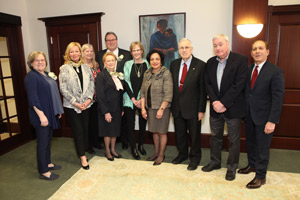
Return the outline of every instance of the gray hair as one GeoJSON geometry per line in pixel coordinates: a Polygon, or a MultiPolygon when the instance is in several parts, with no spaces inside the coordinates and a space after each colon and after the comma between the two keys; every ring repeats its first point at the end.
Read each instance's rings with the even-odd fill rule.
{"type": "Polygon", "coordinates": [[[190,46],[193,47],[192,43],[189,39],[185,38],[184,38],[180,39],[180,40],[178,44],[178,46],[179,48],[179,44],[182,42],[186,42],[185,41],[190,43],[190,46]]]}
{"type": "Polygon", "coordinates": [[[229,39],[227,35],[223,34],[216,34],[213,38],[212,40],[214,41],[216,39],[222,38],[227,42],[229,42],[229,39]]]}

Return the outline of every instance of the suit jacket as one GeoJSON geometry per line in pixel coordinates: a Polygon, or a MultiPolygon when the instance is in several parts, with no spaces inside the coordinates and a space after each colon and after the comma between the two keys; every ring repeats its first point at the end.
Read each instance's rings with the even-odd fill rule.
{"type": "MultiPolygon", "coordinates": [[[[123,72],[121,73],[125,72],[123,70],[125,62],[132,59],[132,57],[129,51],[122,49],[119,48],[119,51],[117,59],[122,55],[124,56],[123,59],[117,62],[117,66],[116,71],[119,72],[123,72]]],[[[107,51],[107,49],[105,49],[96,53],[96,61],[98,62],[100,70],[102,71],[104,68],[104,64],[102,60],[103,56],[107,51]]]]}
{"type": "Polygon", "coordinates": [[[207,61],[205,80],[206,90],[210,99],[210,116],[217,118],[220,114],[214,111],[212,104],[214,101],[219,100],[227,109],[224,113],[225,117],[230,119],[239,118],[243,118],[246,114],[244,93],[243,92],[245,85],[247,77],[248,60],[247,57],[233,52],[230,52],[226,65],[224,69],[223,75],[221,80],[220,91],[218,90],[217,79],[217,72],[218,62],[215,56],[211,58],[207,61]]]}
{"type": "Polygon", "coordinates": [[[245,88],[245,93],[247,105],[247,112],[250,111],[253,122],[257,125],[263,125],[269,121],[275,123],[279,123],[280,114],[284,97],[284,77],[282,69],[275,65],[267,61],[266,61],[261,70],[254,84],[253,89],[251,89],[251,74],[254,66],[254,64],[250,65],[248,69],[248,75],[247,82],[245,88]]]}
{"type": "MultiPolygon", "coordinates": [[[[91,99],[92,101],[94,94],[94,86],[95,88],[94,79],[92,73],[89,66],[85,64],[82,64],[81,66],[83,78],[83,88],[81,88],[81,85],[80,80],[76,72],[71,64],[65,64],[60,67],[59,81],[60,85],[60,90],[63,97],[63,106],[69,108],[73,109],[78,113],[82,113],[80,112],[82,111],[73,105],[74,102],[81,103],[85,102],[86,100],[91,99]]],[[[89,108],[92,104],[91,102],[88,107],[89,108]]]]}
{"type": "MultiPolygon", "coordinates": [[[[122,105],[123,103],[122,98],[124,90],[117,90],[114,82],[111,76],[108,71],[105,68],[104,70],[99,73],[98,72],[96,83],[96,94],[98,102],[98,110],[101,114],[105,115],[107,113],[112,113],[119,109],[116,108],[121,108],[121,111],[123,106],[122,105]]],[[[123,85],[124,85],[122,81],[121,81],[123,85]]]]}
{"type": "Polygon", "coordinates": [[[192,57],[191,63],[188,71],[182,88],[182,92],[179,91],[178,80],[182,77],[179,77],[180,64],[182,59],[180,58],[173,61],[170,66],[170,70],[172,74],[173,82],[173,97],[172,104],[171,108],[173,117],[177,118],[181,110],[182,117],[186,119],[198,118],[198,112],[205,112],[206,106],[206,101],[207,97],[204,82],[204,76],[206,63],[201,60],[197,58],[192,57]]]}

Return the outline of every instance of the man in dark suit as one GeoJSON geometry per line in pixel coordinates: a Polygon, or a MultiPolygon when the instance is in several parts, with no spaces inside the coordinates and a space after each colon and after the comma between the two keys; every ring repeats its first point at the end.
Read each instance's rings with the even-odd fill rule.
{"type": "Polygon", "coordinates": [[[279,67],[268,62],[267,59],[269,52],[268,44],[265,41],[259,40],[253,43],[251,53],[255,63],[250,66],[248,72],[248,76],[245,88],[245,93],[247,109],[247,113],[245,122],[246,132],[246,140],[248,160],[248,166],[239,170],[238,173],[243,174],[248,174],[251,172],[256,172],[255,178],[245,186],[250,189],[257,188],[266,183],[266,175],[269,158],[269,151],[274,130],[275,130],[275,124],[279,122],[280,114],[284,96],[284,77],[283,72],[279,67]]]}
{"type": "Polygon", "coordinates": [[[171,162],[174,164],[179,164],[189,157],[190,163],[187,169],[190,170],[195,170],[200,162],[201,158],[201,120],[204,116],[206,105],[206,95],[204,81],[205,63],[192,55],[193,47],[190,40],[184,38],[180,40],[178,47],[181,58],[175,60],[171,63],[170,68],[172,75],[174,88],[173,86],[172,114],[174,118],[176,139],[176,142],[179,153],[177,157],[171,162]],[[191,141],[191,148],[189,153],[188,151],[188,136],[187,131],[188,129],[191,141]]]}
{"type": "Polygon", "coordinates": [[[116,55],[118,60],[116,70],[118,72],[122,72],[123,74],[123,69],[125,62],[132,59],[132,57],[129,51],[119,48],[118,47],[118,39],[117,35],[113,32],[107,32],[105,36],[105,42],[107,49],[102,50],[96,53],[96,60],[99,64],[100,70],[102,71],[104,67],[104,65],[102,59],[103,55],[107,52],[112,52],[116,55]]]}
{"type": "MultiPolygon", "coordinates": [[[[96,60],[99,64],[100,70],[102,71],[104,67],[104,65],[102,59],[103,55],[107,52],[113,52],[117,57],[117,62],[116,71],[124,73],[124,66],[125,62],[132,59],[132,57],[129,51],[119,48],[118,47],[118,39],[117,35],[113,32],[107,32],[105,36],[105,42],[107,49],[102,50],[96,53],[96,60]]],[[[121,138],[122,146],[123,150],[128,148],[128,137],[126,131],[126,122],[124,116],[122,119],[121,138]]]]}
{"type": "Polygon", "coordinates": [[[217,34],[213,39],[213,47],[215,55],[207,61],[207,65],[205,77],[206,90],[209,96],[211,105],[210,108],[210,125],[212,134],[210,138],[211,158],[210,163],[202,168],[202,171],[207,172],[221,168],[221,153],[223,142],[224,124],[227,123],[229,142],[229,155],[227,161],[227,172],[225,178],[227,180],[234,180],[239,161],[241,125],[241,119],[245,117],[246,112],[245,105],[245,100],[243,91],[246,81],[247,75],[248,59],[244,56],[230,51],[229,46],[229,40],[227,36],[223,34],[217,34]]]}

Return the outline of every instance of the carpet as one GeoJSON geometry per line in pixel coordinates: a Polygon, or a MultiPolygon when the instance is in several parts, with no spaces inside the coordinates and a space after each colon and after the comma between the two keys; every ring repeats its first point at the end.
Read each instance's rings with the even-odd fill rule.
{"type": "Polygon", "coordinates": [[[224,168],[207,173],[201,171],[201,165],[194,171],[187,171],[187,165],[182,164],[178,165],[174,165],[170,163],[163,163],[158,166],[153,166],[153,162],[122,159],[116,159],[112,162],[103,157],[94,156],[90,161],[90,170],[80,169],[49,198],[52,200],[67,200],[74,199],[78,200],[83,199],[94,200],[145,200],[175,200],[179,199],[188,200],[224,200],[242,199],[245,200],[251,199],[262,200],[295,200],[300,199],[300,174],[294,173],[272,172],[268,170],[267,183],[259,189],[250,190],[244,186],[254,177],[254,173],[247,175],[237,175],[234,181],[225,181],[226,168],[224,168]]]}

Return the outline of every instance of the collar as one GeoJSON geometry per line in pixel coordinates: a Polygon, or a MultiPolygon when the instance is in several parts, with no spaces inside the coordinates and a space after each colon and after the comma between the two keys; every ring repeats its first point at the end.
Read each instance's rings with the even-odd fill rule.
{"type": "MultiPolygon", "coordinates": [[[[223,63],[226,62],[227,62],[229,56],[231,52],[230,50],[227,56],[224,60],[223,63]]],[[[222,63],[220,58],[218,57],[216,57],[216,60],[220,63],[222,63]]]]}

